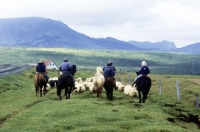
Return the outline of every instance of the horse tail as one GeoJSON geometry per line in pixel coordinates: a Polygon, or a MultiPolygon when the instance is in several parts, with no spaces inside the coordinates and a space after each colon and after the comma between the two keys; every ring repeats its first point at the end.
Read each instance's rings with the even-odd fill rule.
{"type": "Polygon", "coordinates": [[[58,79],[57,88],[57,96],[60,96],[61,94],[61,85],[62,77],[61,79],[62,74],[58,79]]]}
{"type": "Polygon", "coordinates": [[[40,76],[41,75],[37,74],[36,79],[36,81],[39,88],[40,86],[39,87],[40,84],[40,78],[39,80],[40,76]]]}
{"type": "Polygon", "coordinates": [[[58,81],[57,90],[57,96],[60,96],[61,94],[61,89],[59,85],[60,85],[58,81]]]}

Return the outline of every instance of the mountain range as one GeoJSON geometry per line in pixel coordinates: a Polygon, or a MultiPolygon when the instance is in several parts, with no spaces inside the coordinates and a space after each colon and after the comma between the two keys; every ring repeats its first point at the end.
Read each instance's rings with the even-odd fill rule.
{"type": "Polygon", "coordinates": [[[0,19],[0,46],[18,46],[35,47],[58,48],[62,48],[85,49],[95,49],[118,50],[123,50],[146,51],[159,51],[176,52],[193,53],[197,54],[200,53],[200,43],[191,44],[187,46],[180,48],[176,48],[175,43],[164,40],[160,42],[156,42],[154,43],[146,41],[144,42],[139,42],[131,40],[127,42],[113,38],[109,37],[105,38],[93,38],[78,32],[72,29],[64,23],[60,21],[49,19],[38,17],[25,17],[23,18],[8,18],[0,19]]]}

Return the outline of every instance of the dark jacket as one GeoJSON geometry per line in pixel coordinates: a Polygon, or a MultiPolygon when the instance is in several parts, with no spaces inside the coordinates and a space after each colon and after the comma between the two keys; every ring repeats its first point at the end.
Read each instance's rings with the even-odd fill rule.
{"type": "Polygon", "coordinates": [[[111,64],[113,63],[108,63],[107,66],[111,66],[115,69],[113,70],[116,71],[115,67],[111,64]]]}
{"type": "Polygon", "coordinates": [[[107,77],[114,77],[115,76],[115,72],[114,69],[116,69],[112,66],[104,66],[103,70],[104,72],[104,76],[107,77]]]}
{"type": "Polygon", "coordinates": [[[38,72],[42,73],[46,72],[46,65],[45,67],[44,63],[38,63],[36,67],[36,72],[38,72]]]}
{"type": "Polygon", "coordinates": [[[149,68],[147,67],[149,66],[142,66],[140,70],[140,74],[145,75],[149,74],[150,72],[149,68]]]}
{"type": "Polygon", "coordinates": [[[63,73],[70,73],[71,69],[71,64],[70,66],[69,62],[63,62],[60,67],[60,71],[63,73]]]}

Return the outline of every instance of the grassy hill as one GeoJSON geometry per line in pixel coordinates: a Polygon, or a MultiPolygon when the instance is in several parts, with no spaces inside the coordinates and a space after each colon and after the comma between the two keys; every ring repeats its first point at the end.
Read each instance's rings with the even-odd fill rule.
{"type": "MultiPolygon", "coordinates": [[[[134,132],[132,131],[141,132],[188,132],[192,131],[195,132],[199,131],[199,122],[194,123],[189,115],[200,115],[199,109],[196,109],[194,102],[196,98],[194,93],[199,93],[199,82],[200,78],[199,76],[173,75],[149,74],[152,80],[152,86],[147,100],[145,104],[139,104],[137,98],[130,99],[122,92],[115,90],[114,93],[114,101],[108,101],[104,90],[102,94],[102,98],[97,98],[95,94],[90,94],[88,90],[79,95],[79,94],[72,93],[71,99],[67,100],[63,99],[61,102],[56,94],[56,89],[52,89],[44,97],[36,97],[33,82],[33,77],[35,73],[35,69],[31,69],[19,74],[15,74],[3,77],[0,77],[0,101],[1,99],[0,108],[0,132],[14,132],[18,131],[35,132],[50,132],[54,131],[60,132],[64,131],[81,132],[92,132],[96,131],[113,132],[134,132]],[[181,91],[181,100],[178,100],[176,94],[176,80],[179,80],[181,91]],[[162,80],[162,93],[159,95],[158,88],[158,79],[162,80]]],[[[130,75],[132,81],[135,76],[132,72],[124,72],[122,73],[116,73],[120,81],[123,76],[125,85],[129,82],[128,77],[130,75]]],[[[84,71],[86,70],[80,70],[75,74],[75,78],[82,76],[83,80],[94,75],[94,72],[84,71]]],[[[49,76],[52,77],[58,76],[58,71],[49,70],[49,76]]]]}
{"type": "Polygon", "coordinates": [[[127,71],[131,71],[133,72],[138,71],[139,67],[140,67],[141,61],[145,60],[150,68],[151,73],[165,74],[184,75],[200,75],[200,69],[198,68],[200,65],[200,60],[199,62],[200,54],[189,54],[177,53],[155,52],[141,52],[135,51],[113,50],[114,51],[106,50],[78,50],[74,49],[56,48],[38,48],[16,47],[0,47],[1,58],[0,59],[0,64],[20,64],[37,63],[41,58],[53,60],[59,67],[62,62],[63,58],[68,58],[71,64],[77,64],[78,68],[85,69],[93,69],[98,66],[103,66],[107,63],[109,59],[113,60],[115,66],[119,72],[127,71]]]}

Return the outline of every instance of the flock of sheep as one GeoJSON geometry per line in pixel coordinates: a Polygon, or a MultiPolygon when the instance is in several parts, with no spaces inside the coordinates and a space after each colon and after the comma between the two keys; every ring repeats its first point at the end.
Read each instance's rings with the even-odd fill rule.
{"type": "MultiPolygon", "coordinates": [[[[75,88],[73,92],[78,93],[78,94],[82,93],[86,91],[90,91],[90,93],[97,93],[97,97],[101,97],[102,89],[103,91],[103,86],[105,82],[105,79],[103,75],[103,71],[101,67],[97,67],[96,69],[96,73],[94,77],[85,78],[87,79],[84,81],[83,82],[82,78],[76,78],[75,81],[75,88]]],[[[138,97],[138,92],[136,87],[134,84],[133,86],[129,84],[125,85],[118,81],[116,81],[116,84],[117,90],[122,91],[120,92],[124,91],[124,94],[131,97],[131,98],[136,97],[138,97]]],[[[54,78],[50,78],[47,85],[48,87],[45,89],[49,90],[55,87],[56,87],[57,81],[58,81],[58,77],[52,77],[54,78]]]]}

